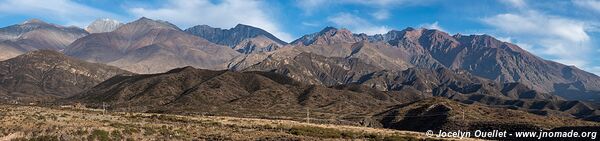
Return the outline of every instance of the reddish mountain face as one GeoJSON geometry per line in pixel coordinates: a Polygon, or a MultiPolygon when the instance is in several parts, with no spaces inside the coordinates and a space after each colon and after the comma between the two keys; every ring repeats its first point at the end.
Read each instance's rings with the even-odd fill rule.
{"type": "Polygon", "coordinates": [[[88,61],[97,62],[113,65],[137,73],[152,73],[163,72],[173,68],[185,66],[193,66],[201,68],[214,69],[221,69],[222,64],[240,54],[230,48],[212,43],[204,39],[183,32],[175,26],[167,22],[142,18],[133,22],[126,24],[111,32],[92,34],[76,41],[65,50],[65,54],[88,61]]]}
{"type": "Polygon", "coordinates": [[[565,98],[583,100],[600,98],[600,77],[571,66],[567,66],[562,64],[540,58],[528,52],[513,44],[500,41],[488,35],[472,35],[468,36],[458,35],[451,36],[446,33],[437,30],[417,29],[410,29],[398,32],[392,31],[385,36],[390,37],[397,36],[394,38],[389,38],[386,42],[395,47],[412,47],[423,48],[432,57],[445,67],[455,70],[466,70],[474,75],[501,82],[519,82],[538,91],[545,92],[553,92],[565,98]],[[565,93],[566,89],[572,90],[572,93],[565,93]]]}
{"type": "MultiPolygon", "coordinates": [[[[492,80],[501,83],[508,83],[517,82],[540,92],[547,93],[553,93],[568,99],[579,100],[600,100],[600,77],[573,67],[540,58],[513,44],[500,41],[488,35],[456,35],[452,36],[437,30],[407,28],[401,31],[391,31],[385,34],[370,36],[362,34],[353,34],[347,30],[328,27],[317,33],[306,35],[291,43],[295,48],[275,51],[271,53],[264,54],[248,55],[234,60],[230,66],[238,70],[242,70],[247,67],[257,64],[251,70],[270,70],[267,68],[280,68],[291,65],[289,62],[303,52],[309,53],[325,57],[344,58],[348,60],[356,59],[373,66],[373,70],[402,70],[413,67],[425,69],[431,69],[446,68],[451,70],[468,72],[475,76],[492,80]],[[278,61],[282,63],[273,63],[278,61]],[[276,67],[272,65],[281,65],[276,67]]],[[[349,76],[341,75],[335,80],[346,80],[349,76]]],[[[316,76],[312,78],[301,77],[306,80],[310,79],[316,80],[323,76],[316,76]]],[[[304,68],[302,65],[292,68],[304,68]]],[[[311,76],[307,74],[295,76],[311,76]]],[[[319,82],[325,84],[330,82],[319,82]]],[[[318,64],[315,60],[310,60],[318,64]]]]}

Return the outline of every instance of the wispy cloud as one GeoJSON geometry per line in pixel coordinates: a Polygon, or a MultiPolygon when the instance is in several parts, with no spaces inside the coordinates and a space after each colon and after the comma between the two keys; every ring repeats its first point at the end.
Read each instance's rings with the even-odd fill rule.
{"type": "Polygon", "coordinates": [[[438,21],[436,21],[432,23],[427,23],[419,25],[419,27],[430,29],[435,29],[446,32],[439,24],[438,21]]]}
{"type": "Polygon", "coordinates": [[[389,18],[390,14],[388,10],[387,10],[382,9],[378,11],[371,14],[375,19],[380,20],[384,20],[389,18]]]}
{"type": "Polygon", "coordinates": [[[264,10],[268,8],[265,7],[263,1],[228,0],[223,1],[218,3],[214,3],[208,0],[174,0],[165,3],[157,8],[153,8],[135,7],[129,8],[129,12],[134,15],[139,17],[143,16],[156,19],[166,20],[181,26],[188,27],[201,24],[205,24],[215,27],[226,28],[230,28],[240,23],[250,25],[261,28],[273,34],[284,41],[292,41],[292,36],[282,30],[276,19],[275,19],[264,10]]]}
{"type": "Polygon", "coordinates": [[[600,13],[600,1],[594,0],[573,0],[573,3],[576,5],[580,7],[587,8],[587,9],[592,10],[596,12],[600,13]]]}
{"type": "Polygon", "coordinates": [[[380,34],[388,32],[390,30],[388,27],[384,26],[378,26],[373,24],[366,20],[354,15],[347,13],[339,13],[339,14],[332,16],[328,18],[328,21],[340,27],[349,29],[350,30],[356,33],[363,33],[371,35],[376,34],[380,34]]]}
{"type": "Polygon", "coordinates": [[[510,13],[500,14],[482,19],[484,23],[496,28],[501,33],[510,35],[516,38],[520,39],[519,43],[533,45],[528,50],[539,55],[548,56],[555,61],[570,65],[574,65],[583,68],[589,68],[590,63],[589,59],[592,48],[590,45],[590,37],[586,31],[586,27],[584,22],[563,17],[542,14],[535,11],[529,10],[530,11],[519,13],[510,13]]]}
{"type": "Polygon", "coordinates": [[[322,7],[322,6],[326,6],[327,3],[328,5],[330,1],[326,0],[297,0],[296,2],[296,6],[297,6],[303,10],[305,14],[309,15],[313,13],[316,10],[322,7]]]}
{"type": "Polygon", "coordinates": [[[302,25],[312,27],[318,27],[321,25],[319,23],[313,22],[309,22],[305,21],[301,23],[302,25]]]}
{"type": "Polygon", "coordinates": [[[43,18],[56,21],[61,22],[66,25],[73,25],[77,26],[84,27],[88,24],[94,20],[98,18],[115,18],[120,19],[122,16],[109,12],[78,3],[70,0],[4,0],[0,0],[0,13],[17,15],[31,17],[36,17],[43,18]]]}

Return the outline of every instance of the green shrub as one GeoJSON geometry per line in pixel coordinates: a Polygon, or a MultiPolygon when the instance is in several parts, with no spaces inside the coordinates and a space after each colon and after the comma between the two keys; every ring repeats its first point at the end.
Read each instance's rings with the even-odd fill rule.
{"type": "Polygon", "coordinates": [[[117,130],[113,130],[111,133],[111,137],[115,140],[121,140],[123,136],[122,136],[121,132],[117,130]]]}
{"type": "Polygon", "coordinates": [[[96,129],[95,130],[94,129],[89,137],[88,135],[88,140],[93,140],[95,139],[101,141],[108,141],[110,140],[109,133],[110,132],[102,130],[96,129]]]}
{"type": "Polygon", "coordinates": [[[72,134],[77,135],[79,135],[80,136],[88,134],[88,131],[84,129],[80,129],[76,131],[72,134]]]}
{"type": "MultiPolygon", "coordinates": [[[[28,139],[28,141],[59,141],[58,137],[56,136],[44,135],[42,136],[38,136],[28,139]]],[[[16,139],[19,140],[25,140],[23,139],[16,139]]]]}

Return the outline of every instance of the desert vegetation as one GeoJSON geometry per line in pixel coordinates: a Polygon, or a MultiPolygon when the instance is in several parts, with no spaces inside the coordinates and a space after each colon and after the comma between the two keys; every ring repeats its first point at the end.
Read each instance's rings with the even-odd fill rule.
{"type": "Polygon", "coordinates": [[[97,110],[66,108],[55,108],[28,106],[0,105],[0,140],[41,140],[45,141],[62,140],[92,140],[103,141],[134,140],[283,140],[401,140],[440,140],[442,139],[426,138],[422,133],[372,128],[323,124],[312,124],[295,121],[224,117],[214,116],[190,116],[163,114],[115,112],[105,112],[97,110]]]}

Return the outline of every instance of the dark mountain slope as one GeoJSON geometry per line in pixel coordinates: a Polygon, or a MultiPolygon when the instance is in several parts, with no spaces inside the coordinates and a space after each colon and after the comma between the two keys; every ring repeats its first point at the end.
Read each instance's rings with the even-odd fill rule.
{"type": "Polygon", "coordinates": [[[574,120],[560,116],[540,116],[522,111],[503,108],[490,107],[479,104],[464,104],[443,98],[430,98],[410,103],[393,106],[390,110],[377,114],[374,118],[382,121],[383,127],[403,130],[424,131],[430,130],[457,131],[457,130],[468,131],[480,130],[487,131],[496,130],[519,131],[539,131],[541,128],[547,130],[563,126],[571,126],[593,125],[598,126],[598,123],[588,122],[583,122],[579,120],[574,120]]]}
{"type": "Polygon", "coordinates": [[[252,66],[246,68],[242,71],[265,71],[278,73],[289,77],[304,83],[330,86],[357,83],[383,91],[400,91],[405,88],[409,87],[420,91],[438,96],[452,97],[456,95],[467,94],[478,94],[517,99],[532,99],[557,100],[561,98],[544,93],[540,93],[518,83],[512,85],[499,83],[474,76],[464,71],[454,71],[442,68],[432,70],[426,69],[410,68],[406,70],[398,71],[389,71],[382,67],[374,66],[359,59],[354,58],[350,59],[333,57],[326,57],[310,53],[301,53],[292,58],[281,59],[281,60],[268,58],[264,61],[252,66]]]}
{"type": "MultiPolygon", "coordinates": [[[[330,122],[378,127],[399,128],[418,131],[422,128],[430,126],[408,126],[428,123],[431,127],[450,127],[447,129],[463,129],[471,126],[461,125],[462,121],[456,120],[457,114],[463,110],[467,110],[470,122],[480,124],[490,121],[501,121],[507,118],[514,119],[529,127],[545,127],[550,128],[569,125],[594,125],[594,123],[573,119],[567,115],[551,114],[541,116],[518,110],[512,110],[505,108],[492,108],[479,104],[461,104],[455,101],[434,98],[433,101],[425,99],[431,95],[412,88],[406,88],[399,91],[384,92],[361,85],[340,85],[332,87],[326,87],[315,85],[306,85],[295,81],[291,78],[271,72],[251,72],[211,71],[186,67],[169,71],[165,73],[128,76],[116,76],[80,94],[64,100],[70,102],[81,102],[91,107],[99,107],[104,103],[108,105],[109,109],[119,111],[133,111],[167,113],[220,115],[250,117],[303,119],[306,115],[306,108],[310,111],[314,122],[330,122]],[[412,117],[413,112],[404,111],[417,111],[430,106],[433,104],[444,104],[452,110],[445,110],[449,119],[436,120],[444,123],[437,123],[429,121],[415,121],[410,124],[396,124],[403,121],[403,117],[412,117]],[[431,104],[426,106],[410,106],[416,103],[431,104]]],[[[510,122],[500,122],[493,124],[508,129],[521,126],[510,122]]],[[[423,116],[427,116],[430,112],[426,112],[423,116]]]]}
{"type": "Polygon", "coordinates": [[[123,110],[130,105],[134,108],[141,111],[156,111],[176,113],[215,113],[234,114],[238,112],[245,114],[253,115],[253,111],[258,113],[301,114],[306,106],[317,112],[352,113],[360,113],[380,108],[393,103],[407,102],[412,99],[405,99],[423,97],[416,93],[388,93],[377,91],[362,91],[358,92],[340,89],[335,89],[319,86],[301,84],[287,77],[273,73],[261,72],[250,72],[242,73],[227,71],[214,71],[202,70],[186,67],[160,74],[127,76],[118,76],[108,80],[85,92],[69,99],[82,101],[86,103],[96,104],[100,102],[110,103],[114,108],[123,110]]]}
{"type": "Polygon", "coordinates": [[[40,50],[27,53],[5,61],[0,62],[0,91],[4,91],[6,96],[13,100],[18,98],[24,101],[47,101],[55,98],[59,98],[71,96],[95,85],[113,76],[121,74],[132,74],[128,72],[114,67],[98,64],[89,63],[68,57],[58,52],[46,50],[40,50]]]}

